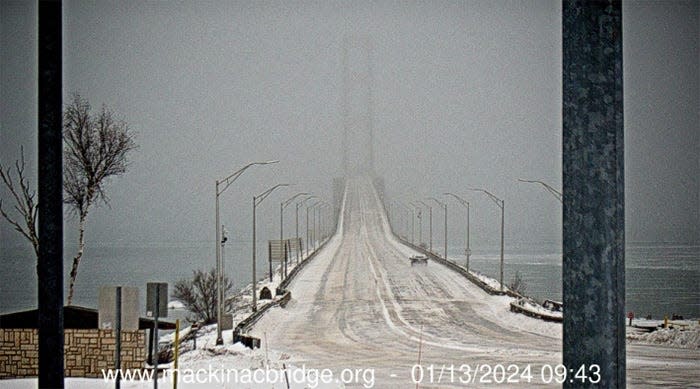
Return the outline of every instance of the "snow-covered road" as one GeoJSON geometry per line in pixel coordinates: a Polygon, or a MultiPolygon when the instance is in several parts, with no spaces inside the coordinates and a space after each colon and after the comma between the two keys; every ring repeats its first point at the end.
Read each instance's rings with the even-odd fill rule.
{"type": "MultiPolygon", "coordinates": [[[[503,296],[490,296],[458,274],[436,263],[412,267],[407,258],[415,252],[397,241],[390,232],[379,198],[369,180],[359,178],[348,181],[338,232],[320,254],[298,276],[291,285],[292,301],[286,308],[275,308],[268,312],[253,329],[253,335],[261,338],[270,348],[290,354],[292,365],[325,368],[338,372],[344,369],[374,369],[377,388],[409,387],[421,371],[415,366],[420,358],[423,374],[422,387],[487,387],[502,386],[495,383],[478,383],[481,378],[492,381],[500,379],[502,374],[486,374],[500,364],[506,371],[505,377],[520,381],[522,387],[542,386],[543,365],[554,366],[561,363],[561,324],[545,322],[509,312],[511,298],[503,296]],[[481,364],[476,383],[465,384],[467,365],[472,369],[481,364]],[[528,378],[526,369],[529,365],[532,378],[528,378]]],[[[629,346],[629,384],[659,382],[687,384],[699,381],[697,370],[699,354],[696,350],[669,351],[663,347],[629,346]]]]}

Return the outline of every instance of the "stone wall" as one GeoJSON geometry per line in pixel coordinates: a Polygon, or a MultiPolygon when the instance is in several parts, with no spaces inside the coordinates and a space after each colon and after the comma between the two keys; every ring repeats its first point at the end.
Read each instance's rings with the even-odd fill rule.
{"type": "MultiPolygon", "coordinates": [[[[64,334],[65,344],[64,364],[66,377],[81,377],[102,378],[102,369],[113,368],[116,343],[116,339],[112,330],[84,329],[66,329],[64,334]]],[[[38,364],[38,335],[36,329],[0,329],[0,379],[37,376],[38,364]]],[[[123,369],[138,369],[143,368],[146,357],[145,338],[145,331],[122,331],[121,358],[123,369]]]]}

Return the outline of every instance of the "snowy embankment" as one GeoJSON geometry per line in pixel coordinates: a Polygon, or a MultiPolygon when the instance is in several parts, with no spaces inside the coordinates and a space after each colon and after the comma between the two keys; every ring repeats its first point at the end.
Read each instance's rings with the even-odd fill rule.
{"type": "Polygon", "coordinates": [[[627,339],[629,343],[636,343],[656,345],[688,349],[700,349],[700,320],[678,320],[669,322],[669,328],[663,328],[663,321],[657,320],[634,319],[631,327],[627,326],[627,339]]]}

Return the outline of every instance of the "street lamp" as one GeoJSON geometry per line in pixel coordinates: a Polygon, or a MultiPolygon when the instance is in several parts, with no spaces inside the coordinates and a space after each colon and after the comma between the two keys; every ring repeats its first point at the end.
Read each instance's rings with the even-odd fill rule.
{"type": "Polygon", "coordinates": [[[518,181],[522,182],[531,183],[535,183],[540,184],[549,192],[561,203],[563,203],[563,198],[562,193],[551,186],[541,181],[537,180],[528,180],[518,179],[518,181]]]}
{"type": "MultiPolygon", "coordinates": [[[[253,297],[252,308],[253,312],[257,311],[257,295],[256,286],[257,282],[256,277],[256,207],[260,204],[276,189],[280,187],[289,186],[289,184],[278,184],[256,196],[253,196],[253,221],[252,244],[252,296],[253,297]]],[[[272,278],[272,274],[271,261],[270,262],[270,278],[272,278]]]]}
{"type": "Polygon", "coordinates": [[[469,272],[469,262],[471,253],[470,246],[470,206],[469,202],[457,195],[452,193],[444,193],[444,195],[448,195],[454,197],[459,203],[465,207],[467,211],[466,216],[467,214],[466,225],[466,247],[465,251],[466,259],[466,268],[469,272]]]}
{"type": "MultiPolygon", "coordinates": [[[[298,228],[299,230],[299,208],[307,201],[311,199],[317,198],[317,196],[313,195],[311,195],[305,199],[297,202],[295,205],[296,219],[296,225],[295,223],[296,228],[295,233],[296,231],[296,238],[298,239],[300,238],[298,228]]],[[[301,250],[297,250],[297,263],[299,263],[299,255],[301,250]]]]}
{"type": "MultiPolygon", "coordinates": [[[[290,198],[280,203],[280,244],[284,245],[283,241],[284,239],[283,235],[284,233],[284,209],[295,199],[300,196],[307,195],[310,194],[305,192],[301,192],[296,194],[290,198]]],[[[283,265],[283,273],[286,275],[287,264],[286,261],[283,265]]]]}
{"type": "Polygon", "coordinates": [[[448,232],[447,231],[448,227],[447,222],[447,204],[440,201],[433,197],[428,197],[428,199],[432,200],[439,204],[439,205],[443,207],[444,215],[444,252],[445,260],[448,260],[447,252],[447,248],[448,244],[447,239],[448,232]]]}
{"type": "Polygon", "coordinates": [[[283,212],[286,207],[295,199],[300,196],[309,195],[309,193],[305,192],[300,192],[282,202],[280,202],[280,240],[283,240],[284,219],[283,212]]]}
{"type": "Polygon", "coordinates": [[[427,207],[429,211],[429,250],[432,254],[432,240],[433,242],[432,235],[432,207],[421,200],[416,201],[420,203],[427,207]]]}
{"type": "MultiPolygon", "coordinates": [[[[415,210],[413,207],[409,207],[402,203],[401,204],[409,213],[410,211],[411,218],[411,222],[410,220],[411,226],[411,242],[413,245],[414,241],[415,223],[415,210]]],[[[408,224],[407,227],[408,229],[408,224]]]]}
{"type": "Polygon", "coordinates": [[[310,243],[311,241],[309,235],[309,210],[316,206],[322,201],[320,200],[309,206],[306,207],[306,231],[307,255],[308,257],[308,252],[310,248],[310,243]]]}
{"type": "Polygon", "coordinates": [[[491,200],[495,202],[497,206],[501,209],[501,228],[500,251],[500,288],[503,292],[503,281],[504,259],[504,200],[500,199],[491,193],[484,189],[478,188],[468,188],[467,190],[473,191],[477,191],[482,192],[488,195],[491,200]]]}
{"type": "Polygon", "coordinates": [[[271,160],[273,161],[255,162],[250,163],[223,179],[215,181],[215,217],[216,231],[215,235],[216,259],[216,269],[217,279],[216,283],[217,293],[217,337],[216,344],[219,345],[223,344],[221,326],[222,302],[224,293],[222,289],[223,267],[223,262],[221,256],[220,245],[219,241],[220,237],[220,216],[219,197],[245,170],[254,165],[262,165],[278,163],[278,160],[271,160]],[[220,189],[221,184],[225,184],[224,188],[220,189]]]}
{"type": "Polygon", "coordinates": [[[416,216],[419,222],[419,247],[422,242],[422,209],[417,205],[413,202],[409,202],[410,205],[414,207],[414,210],[417,210],[417,214],[416,216]]]}

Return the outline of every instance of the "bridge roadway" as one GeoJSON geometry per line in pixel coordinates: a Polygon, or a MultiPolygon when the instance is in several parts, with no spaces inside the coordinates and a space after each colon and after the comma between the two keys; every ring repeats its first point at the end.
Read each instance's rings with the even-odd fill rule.
{"type": "MultiPolygon", "coordinates": [[[[290,354],[289,365],[332,369],[337,375],[345,368],[375,369],[375,387],[384,388],[412,387],[411,372],[418,360],[421,343],[421,361],[426,377],[421,387],[501,387],[494,383],[461,384],[458,380],[467,378],[459,368],[463,365],[517,365],[520,372],[531,365],[532,382],[515,385],[521,387],[543,386],[540,376],[543,365],[561,364],[561,324],[544,322],[508,311],[509,297],[490,296],[458,274],[436,263],[412,267],[407,258],[414,253],[391,235],[386,217],[374,188],[368,179],[356,178],[348,181],[338,231],[325,248],[298,276],[290,286],[293,298],[286,308],[271,309],[252,330],[272,348],[290,354]],[[433,385],[427,378],[430,364],[436,367],[433,385]],[[454,366],[454,376],[447,368],[438,384],[437,378],[443,366],[454,366]]],[[[687,382],[698,382],[697,368],[699,352],[646,346],[627,346],[636,355],[628,362],[629,384],[654,381],[665,386],[687,386],[687,382]]],[[[528,380],[516,374],[513,379],[528,380]]]]}

